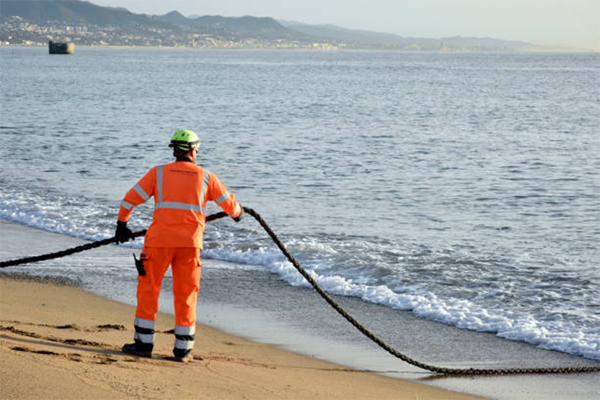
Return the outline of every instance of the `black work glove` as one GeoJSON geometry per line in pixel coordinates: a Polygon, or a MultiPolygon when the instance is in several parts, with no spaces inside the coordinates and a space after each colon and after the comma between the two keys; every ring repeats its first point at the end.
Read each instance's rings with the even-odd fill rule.
{"type": "Polygon", "coordinates": [[[244,217],[245,216],[245,212],[243,208],[243,207],[239,206],[241,207],[241,211],[239,215],[237,217],[233,218],[236,222],[240,222],[244,217]]]}
{"type": "Polygon", "coordinates": [[[119,243],[123,243],[128,241],[134,239],[133,234],[133,233],[127,226],[127,222],[117,221],[117,225],[115,234],[116,240],[119,243]]]}

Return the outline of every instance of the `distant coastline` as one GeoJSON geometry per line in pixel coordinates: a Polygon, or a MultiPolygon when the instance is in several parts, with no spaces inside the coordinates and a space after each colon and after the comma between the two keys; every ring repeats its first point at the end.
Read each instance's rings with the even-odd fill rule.
{"type": "Polygon", "coordinates": [[[591,49],[555,48],[518,41],[479,37],[463,37],[459,36],[440,38],[407,37],[386,33],[348,29],[331,25],[311,25],[289,21],[278,21],[269,17],[233,17],[211,16],[186,17],[176,11],[161,15],[135,14],[123,8],[102,7],[88,2],[78,1],[52,1],[44,2],[3,0],[0,10],[0,45],[46,46],[49,40],[71,42],[78,46],[103,46],[166,48],[233,48],[262,49],[376,50],[471,52],[484,51],[521,52],[595,52],[591,49]]]}
{"type": "MultiPolygon", "coordinates": [[[[358,48],[328,48],[306,47],[209,47],[195,48],[184,46],[119,45],[107,44],[100,45],[96,44],[88,45],[82,45],[78,44],[77,48],[133,49],[178,50],[200,51],[205,50],[256,50],[309,51],[330,51],[334,52],[353,51],[372,51],[395,52],[402,52],[413,53],[417,52],[444,53],[550,53],[569,53],[586,54],[584,53],[597,54],[600,52],[588,49],[575,49],[567,48],[563,49],[555,48],[531,49],[523,50],[496,50],[492,49],[486,50],[452,49],[425,50],[409,49],[400,49],[358,48]]],[[[17,44],[0,42],[0,48],[47,48],[47,43],[17,44]]]]}

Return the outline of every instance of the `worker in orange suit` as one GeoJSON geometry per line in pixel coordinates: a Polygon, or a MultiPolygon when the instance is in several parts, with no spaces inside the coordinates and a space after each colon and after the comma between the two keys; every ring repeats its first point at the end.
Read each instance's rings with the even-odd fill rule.
{"type": "Polygon", "coordinates": [[[195,164],[200,140],[194,132],[187,130],[179,130],[174,134],[170,143],[176,162],[153,167],[125,196],[120,207],[115,237],[121,243],[133,238],[132,232],[126,225],[134,208],[154,196],[155,207],[152,222],[146,233],[143,250],[138,265],[137,305],[134,324],[135,331],[134,343],[123,345],[122,352],[151,358],[154,342],[155,322],[162,279],[170,264],[172,269],[175,316],[175,343],[173,353],[177,361],[186,362],[192,359],[191,353],[195,338],[196,305],[200,282],[202,238],[205,227],[206,205],[208,201],[215,201],[234,221],[240,221],[244,216],[244,210],[213,172],[195,164]]]}

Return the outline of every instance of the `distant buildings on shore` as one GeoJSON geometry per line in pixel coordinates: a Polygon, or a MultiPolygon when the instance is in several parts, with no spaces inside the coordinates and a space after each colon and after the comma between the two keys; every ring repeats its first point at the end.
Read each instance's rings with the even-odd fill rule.
{"type": "Polygon", "coordinates": [[[312,42],[302,42],[297,40],[244,38],[232,39],[222,38],[207,34],[190,33],[186,35],[174,35],[168,30],[155,29],[150,32],[138,31],[128,31],[115,26],[79,25],[68,25],[64,23],[52,22],[41,24],[26,20],[18,16],[13,16],[3,20],[0,24],[0,45],[46,46],[49,40],[57,40],[85,46],[131,46],[204,48],[303,48],[326,49],[339,49],[340,45],[320,41],[312,42]]]}

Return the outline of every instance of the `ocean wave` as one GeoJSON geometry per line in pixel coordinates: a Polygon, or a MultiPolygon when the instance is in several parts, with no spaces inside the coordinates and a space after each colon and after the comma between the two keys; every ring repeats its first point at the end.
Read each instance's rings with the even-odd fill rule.
{"type": "MultiPolygon", "coordinates": [[[[312,276],[328,293],[359,298],[368,302],[414,313],[420,317],[475,331],[493,333],[502,338],[529,343],[543,348],[600,360],[600,325],[594,316],[586,316],[587,321],[575,325],[572,318],[548,318],[550,310],[534,315],[525,307],[515,311],[497,306],[506,295],[502,289],[488,290],[487,286],[493,279],[483,274],[471,282],[471,293],[486,289],[485,294],[468,298],[461,292],[456,292],[450,273],[458,267],[456,274],[464,278],[465,265],[474,264],[466,254],[458,252],[452,256],[445,253],[435,258],[430,250],[408,254],[388,243],[378,243],[366,238],[353,238],[321,237],[317,240],[303,237],[291,237],[286,240],[286,245],[312,276]],[[419,275],[434,276],[431,270],[436,268],[446,274],[439,273],[428,281],[417,281],[419,275]],[[411,272],[400,273],[391,267],[394,262],[405,268],[414,268],[411,272]]],[[[113,235],[114,211],[109,204],[89,206],[80,198],[53,195],[51,200],[46,196],[20,191],[7,190],[0,194],[0,218],[55,233],[67,235],[87,240],[101,240],[113,235]]],[[[310,287],[308,283],[273,244],[250,233],[245,242],[236,242],[235,236],[214,228],[202,257],[229,262],[228,267],[266,270],[278,276],[293,287],[310,287]]],[[[516,295],[538,298],[543,295],[558,296],[551,290],[530,289],[525,285],[516,295]]],[[[142,241],[138,240],[124,245],[136,249],[142,249],[142,241]]]]}
{"type": "MultiPolygon", "coordinates": [[[[463,329],[491,333],[506,339],[525,342],[546,349],[559,351],[600,361],[600,328],[597,322],[586,325],[575,325],[570,321],[559,320],[542,323],[535,317],[522,310],[515,312],[508,310],[491,310],[483,309],[480,304],[466,299],[459,299],[433,293],[418,286],[396,284],[393,291],[388,285],[369,285],[356,282],[364,280],[364,276],[355,276],[325,275],[317,273],[314,268],[306,271],[315,279],[322,288],[331,294],[356,297],[368,302],[393,308],[399,310],[410,311],[420,317],[440,322],[463,329]]],[[[237,263],[249,264],[262,266],[294,287],[312,287],[294,267],[277,249],[262,249],[243,251],[217,249],[209,251],[208,255],[212,258],[237,263]]]]}

